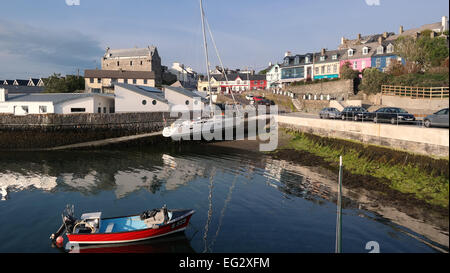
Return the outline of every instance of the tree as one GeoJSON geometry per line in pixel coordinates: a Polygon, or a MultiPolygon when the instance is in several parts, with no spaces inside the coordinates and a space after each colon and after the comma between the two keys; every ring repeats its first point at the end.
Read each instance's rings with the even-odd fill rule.
{"type": "Polygon", "coordinates": [[[340,78],[343,79],[357,79],[359,76],[359,71],[353,70],[351,67],[351,66],[350,62],[346,62],[341,66],[340,71],[340,78]]]}
{"type": "Polygon", "coordinates": [[[61,74],[55,73],[43,81],[45,81],[45,93],[70,93],[74,92],[78,90],[85,90],[85,83],[84,78],[80,76],[70,75],[66,75],[66,77],[62,77],[61,74]]]}
{"type": "Polygon", "coordinates": [[[384,73],[380,71],[376,68],[366,68],[363,72],[362,82],[361,83],[359,87],[360,90],[363,91],[368,94],[375,94],[380,92],[381,90],[381,85],[388,84],[389,84],[390,81],[392,77],[391,75],[384,73]]]}

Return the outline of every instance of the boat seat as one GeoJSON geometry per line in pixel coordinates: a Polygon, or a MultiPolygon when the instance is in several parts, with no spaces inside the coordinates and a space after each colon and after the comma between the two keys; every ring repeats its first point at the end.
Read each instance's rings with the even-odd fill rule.
{"type": "Polygon", "coordinates": [[[112,232],[114,225],[114,223],[109,223],[105,231],[105,233],[109,233],[112,232]]]}
{"type": "Polygon", "coordinates": [[[148,218],[144,220],[144,222],[147,226],[148,228],[152,228],[154,224],[155,225],[158,225],[163,223],[164,221],[164,214],[162,209],[161,211],[157,212],[157,214],[153,217],[148,218]]]}

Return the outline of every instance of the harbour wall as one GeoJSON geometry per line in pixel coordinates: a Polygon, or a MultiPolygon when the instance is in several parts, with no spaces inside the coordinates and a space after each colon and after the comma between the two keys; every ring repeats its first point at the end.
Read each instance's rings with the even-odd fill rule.
{"type": "Polygon", "coordinates": [[[158,132],[162,130],[166,124],[172,123],[177,118],[171,118],[169,112],[144,112],[142,113],[88,114],[70,114],[66,115],[56,114],[34,115],[19,116],[11,115],[0,115],[0,150],[33,150],[68,145],[83,142],[148,133],[158,132]]]}
{"type": "Polygon", "coordinates": [[[385,124],[377,124],[366,122],[343,121],[337,120],[328,120],[309,118],[288,116],[278,115],[278,122],[279,126],[301,132],[305,132],[326,137],[339,138],[354,140],[364,143],[389,147],[415,153],[437,156],[449,157],[449,130],[436,128],[425,128],[414,126],[409,126],[385,124]]]}

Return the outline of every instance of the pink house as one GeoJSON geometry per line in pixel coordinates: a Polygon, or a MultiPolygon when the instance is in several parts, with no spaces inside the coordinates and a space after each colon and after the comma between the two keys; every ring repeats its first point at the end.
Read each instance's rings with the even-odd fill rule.
{"type": "Polygon", "coordinates": [[[354,45],[348,48],[345,52],[340,61],[340,66],[347,62],[351,63],[351,67],[355,70],[361,71],[366,68],[371,67],[371,59],[372,55],[376,52],[376,49],[378,45],[377,43],[367,43],[369,44],[354,45]]]}

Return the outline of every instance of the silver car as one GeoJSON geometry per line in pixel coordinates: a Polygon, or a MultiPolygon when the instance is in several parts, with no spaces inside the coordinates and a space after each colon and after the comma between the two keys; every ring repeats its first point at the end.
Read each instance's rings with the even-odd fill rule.
{"type": "Polygon", "coordinates": [[[449,108],[444,108],[431,115],[426,116],[424,119],[424,123],[425,127],[439,126],[440,127],[449,127],[449,108]]]}
{"type": "Polygon", "coordinates": [[[326,107],[328,108],[324,108],[319,112],[319,116],[322,120],[322,118],[338,118],[340,117],[340,113],[338,109],[331,107],[326,107]]]}

